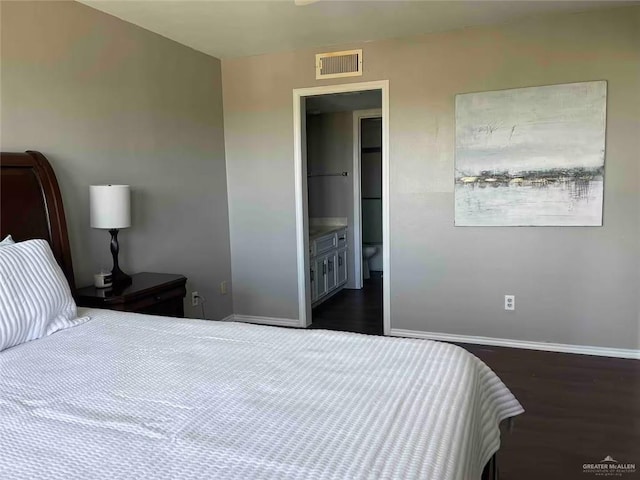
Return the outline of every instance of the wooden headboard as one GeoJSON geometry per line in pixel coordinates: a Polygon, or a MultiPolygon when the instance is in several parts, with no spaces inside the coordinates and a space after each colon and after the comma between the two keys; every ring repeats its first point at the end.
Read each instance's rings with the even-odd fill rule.
{"type": "Polygon", "coordinates": [[[0,153],[1,174],[0,179],[0,240],[10,234],[16,242],[31,239],[47,239],[55,256],[67,279],[73,292],[75,288],[75,284],[65,216],[61,195],[55,174],[49,162],[44,155],[35,151],[28,151],[24,153],[0,153]]]}

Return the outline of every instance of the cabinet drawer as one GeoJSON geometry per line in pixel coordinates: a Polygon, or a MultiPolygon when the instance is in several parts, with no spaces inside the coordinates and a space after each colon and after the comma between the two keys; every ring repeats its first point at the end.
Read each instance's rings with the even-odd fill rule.
{"type": "Polygon", "coordinates": [[[166,316],[183,318],[184,314],[183,299],[179,297],[173,297],[145,307],[141,307],[137,312],[146,314],[166,316]]]}
{"type": "Polygon", "coordinates": [[[337,247],[338,249],[345,248],[347,245],[348,238],[347,233],[347,229],[342,229],[344,230],[340,230],[336,233],[337,241],[337,247]]]}
{"type": "Polygon", "coordinates": [[[328,235],[321,237],[315,240],[315,255],[321,255],[337,247],[337,237],[336,232],[328,235]]]}
{"type": "Polygon", "coordinates": [[[148,295],[141,295],[130,301],[122,303],[116,303],[109,307],[115,310],[127,311],[131,312],[171,316],[184,316],[183,309],[183,301],[186,291],[184,287],[179,287],[148,295]]]}

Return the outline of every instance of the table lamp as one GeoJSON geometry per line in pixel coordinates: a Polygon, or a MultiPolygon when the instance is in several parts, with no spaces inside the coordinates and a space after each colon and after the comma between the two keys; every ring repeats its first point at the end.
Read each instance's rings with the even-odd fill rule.
{"type": "Polygon", "coordinates": [[[119,229],[130,227],[131,223],[130,208],[130,189],[129,185],[90,185],[90,222],[92,228],[104,229],[108,229],[111,236],[111,242],[110,247],[113,259],[112,280],[114,286],[121,286],[131,284],[131,277],[123,272],[120,268],[118,262],[119,245],[117,237],[119,229]]]}

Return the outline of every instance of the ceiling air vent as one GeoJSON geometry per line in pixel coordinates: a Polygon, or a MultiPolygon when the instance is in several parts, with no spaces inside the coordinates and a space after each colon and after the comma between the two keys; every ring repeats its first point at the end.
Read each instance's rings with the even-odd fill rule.
{"type": "Polygon", "coordinates": [[[343,77],[358,76],[362,76],[362,49],[354,50],[326,53],[316,54],[316,79],[326,79],[343,77]]]}

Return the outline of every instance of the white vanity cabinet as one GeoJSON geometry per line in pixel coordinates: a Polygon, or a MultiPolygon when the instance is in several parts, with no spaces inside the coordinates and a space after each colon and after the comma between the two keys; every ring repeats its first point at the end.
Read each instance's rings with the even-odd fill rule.
{"type": "Polygon", "coordinates": [[[347,281],[347,228],[343,227],[338,229],[329,229],[330,231],[310,239],[310,266],[311,296],[312,306],[317,305],[339,291],[347,281]]]}
{"type": "Polygon", "coordinates": [[[310,279],[311,301],[313,305],[318,297],[317,292],[318,274],[317,265],[313,259],[310,263],[310,279]]]}
{"type": "Polygon", "coordinates": [[[337,252],[337,285],[340,286],[347,282],[347,251],[346,247],[337,252]]]}
{"type": "Polygon", "coordinates": [[[336,288],[337,284],[336,279],[337,281],[337,256],[336,252],[332,252],[327,255],[325,260],[326,264],[326,279],[327,293],[331,292],[336,288]]]}

